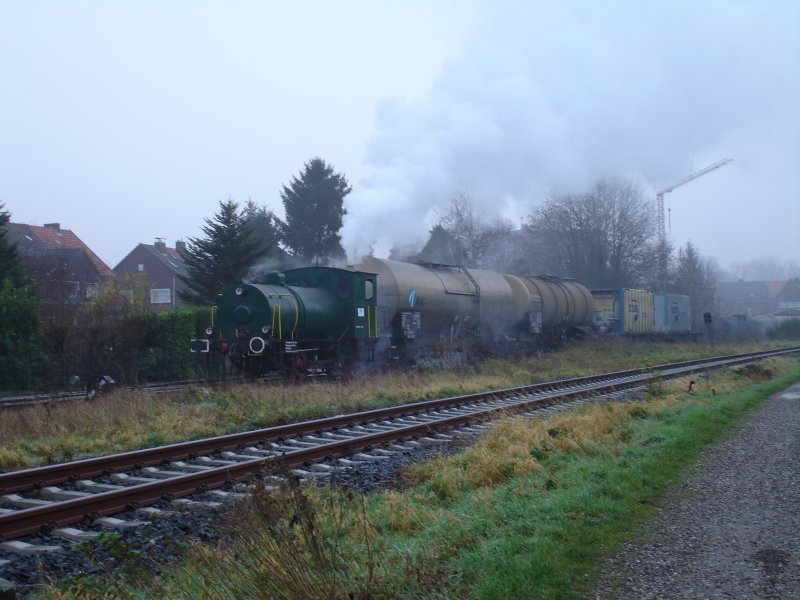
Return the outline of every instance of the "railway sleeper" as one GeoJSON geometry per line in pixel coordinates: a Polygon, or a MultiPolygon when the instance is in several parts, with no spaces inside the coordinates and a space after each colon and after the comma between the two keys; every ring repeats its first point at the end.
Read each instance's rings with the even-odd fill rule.
{"type": "Polygon", "coordinates": [[[205,471],[213,469],[213,467],[206,465],[202,465],[192,464],[181,461],[177,461],[170,463],[171,467],[179,470],[185,472],[198,472],[205,471]]]}
{"type": "Polygon", "coordinates": [[[75,486],[93,492],[98,492],[98,493],[110,491],[116,491],[124,488],[125,486],[103,483],[99,483],[92,480],[80,480],[75,483],[75,486]]]}
{"type": "Polygon", "coordinates": [[[87,497],[93,495],[88,492],[84,492],[68,490],[63,490],[62,488],[54,486],[49,486],[40,489],[39,494],[42,499],[53,500],[68,500],[87,497]]]}
{"type": "Polygon", "coordinates": [[[76,542],[91,540],[99,536],[101,533],[94,531],[88,531],[70,527],[66,527],[64,528],[54,529],[51,533],[52,536],[76,542]]]}
{"type": "Polygon", "coordinates": [[[31,544],[26,542],[15,540],[0,543],[0,550],[15,554],[35,554],[60,552],[64,550],[63,546],[31,544]]]}
{"type": "Polygon", "coordinates": [[[311,478],[320,478],[329,477],[333,474],[331,472],[317,471],[312,471],[296,468],[294,468],[289,471],[301,479],[300,480],[311,478]]]}
{"type": "Polygon", "coordinates": [[[160,469],[156,467],[146,467],[140,470],[151,477],[158,479],[169,479],[182,476],[186,474],[185,472],[181,471],[169,471],[160,469]]]}
{"type": "Polygon", "coordinates": [[[33,498],[27,498],[17,494],[8,494],[1,497],[0,500],[12,506],[22,509],[35,508],[43,506],[49,506],[53,504],[53,501],[33,498]]]}
{"type": "Polygon", "coordinates": [[[157,482],[160,478],[152,477],[144,477],[132,476],[125,473],[115,473],[109,476],[111,479],[122,483],[127,483],[133,485],[149,483],[157,482]]]}
{"type": "Polygon", "coordinates": [[[126,520],[114,517],[103,517],[95,520],[93,523],[105,529],[119,530],[120,531],[136,529],[146,524],[146,521],[134,520],[126,520]]]}
{"type": "Polygon", "coordinates": [[[205,501],[193,500],[186,498],[179,498],[171,501],[170,505],[177,509],[190,510],[199,509],[216,510],[224,506],[223,502],[213,501],[205,501]]]}

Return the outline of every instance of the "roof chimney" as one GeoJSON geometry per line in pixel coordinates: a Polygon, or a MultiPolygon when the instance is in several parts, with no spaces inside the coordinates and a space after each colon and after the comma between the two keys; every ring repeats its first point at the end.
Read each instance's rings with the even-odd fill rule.
{"type": "Polygon", "coordinates": [[[186,242],[182,240],[177,240],[175,243],[175,247],[179,254],[181,254],[181,255],[186,252],[186,242]]]}
{"type": "Polygon", "coordinates": [[[56,233],[60,233],[60,223],[47,223],[49,224],[44,224],[44,227],[49,229],[55,232],[56,233]]]}
{"type": "Polygon", "coordinates": [[[156,250],[163,253],[167,251],[166,250],[165,238],[155,238],[155,243],[154,245],[156,250]]]}

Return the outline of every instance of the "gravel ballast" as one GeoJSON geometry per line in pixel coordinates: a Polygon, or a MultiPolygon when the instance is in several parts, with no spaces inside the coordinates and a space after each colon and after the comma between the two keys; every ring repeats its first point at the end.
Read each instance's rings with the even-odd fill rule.
{"type": "MultiPolygon", "coordinates": [[[[9,554],[0,550],[0,600],[25,597],[39,583],[74,580],[87,574],[110,577],[122,569],[135,569],[156,575],[163,565],[176,564],[184,554],[187,545],[192,542],[203,542],[225,546],[231,543],[231,537],[221,525],[220,513],[227,514],[236,508],[226,507],[219,511],[195,509],[181,510],[132,530],[115,532],[118,539],[111,543],[98,539],[83,543],[78,551],[68,550],[71,544],[44,534],[25,537],[25,541],[39,545],[57,544],[65,547],[63,552],[36,554],[9,554]]],[[[365,462],[357,468],[343,470],[331,478],[321,478],[316,482],[320,485],[333,484],[344,489],[366,492],[403,488],[402,470],[412,464],[461,451],[474,440],[475,435],[467,434],[456,437],[448,443],[427,444],[372,462],[365,462]]],[[[139,520],[139,516],[132,512],[117,515],[130,520],[139,520]]],[[[171,512],[169,500],[155,505],[171,512]]],[[[87,523],[78,526],[86,530],[99,529],[87,523]]],[[[234,485],[224,486],[224,491],[234,491],[234,485]]]]}
{"type": "Polygon", "coordinates": [[[735,430],[730,438],[704,453],[689,475],[671,490],[654,516],[643,525],[637,540],[624,544],[620,552],[604,565],[599,586],[586,598],[607,599],[771,599],[800,598],[800,383],[772,396],[735,430]]]}

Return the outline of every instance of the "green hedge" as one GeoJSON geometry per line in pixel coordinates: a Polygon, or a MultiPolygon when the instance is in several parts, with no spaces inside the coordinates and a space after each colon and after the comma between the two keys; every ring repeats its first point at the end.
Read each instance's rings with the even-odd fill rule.
{"type": "Polygon", "coordinates": [[[37,304],[27,286],[19,286],[9,277],[0,282],[0,389],[13,391],[34,389],[42,377],[45,370],[45,360],[41,348],[41,330],[37,304]]]}
{"type": "Polygon", "coordinates": [[[138,378],[145,381],[166,381],[187,379],[191,377],[194,371],[196,357],[189,352],[190,339],[203,335],[203,331],[210,321],[210,309],[205,307],[177,309],[156,315],[154,320],[151,315],[147,315],[143,326],[148,328],[147,343],[139,350],[137,358],[139,371],[138,378]]]}

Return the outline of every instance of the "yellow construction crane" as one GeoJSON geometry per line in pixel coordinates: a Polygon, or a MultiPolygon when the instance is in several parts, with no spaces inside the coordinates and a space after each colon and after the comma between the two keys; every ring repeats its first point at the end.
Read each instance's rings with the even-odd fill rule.
{"type": "Polygon", "coordinates": [[[658,240],[660,244],[666,243],[665,232],[665,223],[664,202],[663,198],[664,194],[671,192],[677,188],[727,164],[734,159],[727,158],[716,162],[683,178],[679,181],[656,193],[656,204],[658,235],[658,240]]]}
{"type": "Polygon", "coordinates": [[[661,291],[665,291],[666,286],[667,268],[667,254],[665,225],[664,194],[671,192],[677,188],[698,178],[731,162],[734,159],[725,158],[693,173],[687,176],[675,183],[657,192],[656,197],[656,213],[657,225],[659,278],[661,285],[661,291]]]}

